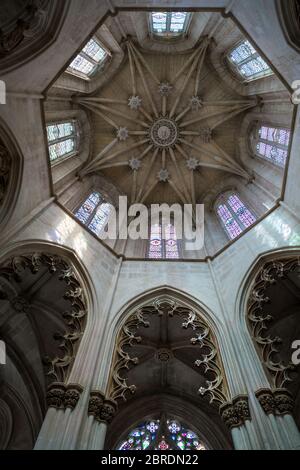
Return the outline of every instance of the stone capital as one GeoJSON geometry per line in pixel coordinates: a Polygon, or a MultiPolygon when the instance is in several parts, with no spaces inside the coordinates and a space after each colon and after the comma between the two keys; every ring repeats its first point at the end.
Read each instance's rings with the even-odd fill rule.
{"type": "Polygon", "coordinates": [[[294,402],[292,394],[288,390],[284,389],[277,389],[273,390],[265,388],[257,391],[255,394],[263,410],[267,415],[271,414],[275,415],[279,415],[292,414],[294,406],[294,402]]]}
{"type": "Polygon", "coordinates": [[[251,416],[248,401],[248,395],[238,395],[230,402],[225,403],[220,407],[219,412],[223,420],[229,429],[232,429],[244,425],[247,420],[251,420],[251,416]]]}
{"type": "Polygon", "coordinates": [[[48,407],[59,409],[68,409],[74,410],[79,400],[81,394],[83,390],[82,386],[78,384],[66,384],[58,382],[53,382],[48,388],[46,398],[48,407]]]}

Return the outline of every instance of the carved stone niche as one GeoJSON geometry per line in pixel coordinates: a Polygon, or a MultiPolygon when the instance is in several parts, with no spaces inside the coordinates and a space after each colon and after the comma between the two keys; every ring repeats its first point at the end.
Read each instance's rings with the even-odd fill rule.
{"type": "Polygon", "coordinates": [[[48,387],[46,398],[48,407],[59,409],[68,409],[74,410],[79,400],[81,394],[83,390],[82,386],[78,384],[67,384],[55,382],[48,387]]]}
{"type": "Polygon", "coordinates": [[[220,406],[219,412],[221,417],[225,423],[228,428],[231,429],[244,425],[246,421],[250,421],[251,417],[248,400],[248,395],[239,395],[232,400],[232,402],[227,402],[220,406]]]}
{"type": "Polygon", "coordinates": [[[257,391],[255,394],[263,410],[267,415],[271,414],[275,415],[279,415],[292,414],[294,407],[294,402],[292,394],[288,390],[284,389],[277,389],[273,390],[264,388],[257,391]]]}

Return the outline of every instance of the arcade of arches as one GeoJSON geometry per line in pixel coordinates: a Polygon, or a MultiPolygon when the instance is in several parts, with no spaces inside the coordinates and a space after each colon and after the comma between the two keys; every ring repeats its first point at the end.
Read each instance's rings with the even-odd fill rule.
{"type": "Polygon", "coordinates": [[[300,119],[294,81],[300,80],[300,8],[298,0],[201,0],[193,1],[65,0],[1,0],[0,23],[0,449],[183,450],[269,450],[300,449],[300,119]],[[193,205],[204,204],[204,244],[191,251],[179,234],[173,217],[165,225],[160,219],[148,225],[144,239],[103,236],[113,214],[121,215],[120,196],[126,196],[130,204],[193,205]]]}

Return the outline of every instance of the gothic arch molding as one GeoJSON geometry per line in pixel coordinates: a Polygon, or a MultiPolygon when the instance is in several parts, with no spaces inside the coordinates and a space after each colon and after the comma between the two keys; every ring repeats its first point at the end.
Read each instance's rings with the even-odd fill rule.
{"type": "Polygon", "coordinates": [[[196,309],[204,313],[207,322],[219,341],[222,342],[222,329],[224,325],[213,311],[208,305],[204,304],[201,300],[196,298],[189,293],[173,287],[169,285],[158,286],[144,291],[138,294],[124,304],[119,308],[117,313],[112,320],[107,326],[107,345],[112,353],[113,343],[113,338],[115,338],[119,331],[122,325],[135,309],[145,303],[153,301],[158,297],[164,296],[168,297],[172,297],[177,300],[192,308],[196,309]]]}
{"type": "MultiPolygon", "coordinates": [[[[160,368],[159,362],[170,362],[171,376],[181,377],[181,373],[175,370],[179,363],[179,369],[192,371],[193,379],[190,381],[183,378],[177,390],[177,384],[173,385],[163,381],[155,385],[152,393],[161,387],[164,393],[170,393],[163,388],[170,386],[174,395],[179,394],[186,398],[194,394],[198,404],[204,399],[218,414],[221,406],[229,401],[230,395],[227,379],[222,360],[222,353],[216,335],[216,329],[215,324],[218,323],[218,331],[222,330],[220,321],[215,321],[214,315],[207,317],[203,308],[199,308],[199,302],[195,302],[176,290],[166,287],[160,287],[136,298],[130,302],[130,306],[124,307],[109,329],[110,333],[106,345],[109,349],[107,356],[112,358],[111,367],[106,376],[105,406],[110,408],[110,423],[118,408],[118,403],[126,402],[132,394],[136,400],[135,393],[151,395],[151,389],[138,381],[145,376],[140,372],[143,368],[154,364],[160,368]],[[137,378],[137,387],[132,383],[132,377],[127,381],[127,377],[123,376],[121,371],[129,370],[129,375],[137,363],[140,368],[137,378]],[[130,351],[131,347],[141,344],[143,349],[143,339],[149,351],[142,354],[140,361],[131,355],[136,355],[136,350],[130,351]],[[199,358],[178,358],[178,348],[180,356],[185,348],[197,355],[196,347],[200,345],[199,358]],[[145,336],[143,327],[149,326],[150,336],[145,336]],[[162,330],[166,331],[160,338],[156,338],[156,334],[162,330]],[[164,344],[167,336],[169,340],[164,344]],[[149,360],[148,366],[144,365],[149,360]],[[160,329],[159,324],[164,326],[160,329]]],[[[161,373],[156,371],[156,376],[161,373]]],[[[227,345],[223,345],[224,351],[227,345]]]]}
{"type": "MultiPolygon", "coordinates": [[[[259,376],[256,385],[257,389],[271,389],[276,393],[282,390],[287,390],[288,397],[292,395],[299,409],[299,371],[292,362],[292,344],[294,336],[298,337],[297,330],[298,323],[295,314],[299,308],[299,287],[296,280],[300,265],[300,252],[299,247],[288,249],[280,249],[262,254],[252,264],[245,276],[238,292],[235,312],[237,321],[250,357],[252,356],[254,365],[259,376]]],[[[296,421],[299,416],[295,415],[296,421]]]]}
{"type": "MultiPolygon", "coordinates": [[[[28,409],[20,403],[10,405],[15,407],[15,420],[22,419],[22,426],[29,426],[32,430],[35,440],[48,405],[60,408],[75,408],[82,391],[80,372],[82,368],[81,362],[85,361],[90,339],[85,335],[87,323],[90,335],[94,329],[95,318],[93,314],[87,322],[88,315],[95,296],[86,270],[73,251],[49,243],[28,241],[18,243],[8,247],[0,258],[0,279],[1,317],[0,328],[1,338],[7,345],[7,357],[11,366],[5,369],[4,381],[9,387],[15,376],[19,377],[19,384],[31,404],[28,409]],[[14,284],[11,289],[8,284],[14,284]],[[50,293],[55,291],[55,296],[50,293]]],[[[34,440],[20,443],[25,448],[34,444],[34,440]]],[[[17,436],[13,434],[11,444],[18,441],[17,436]]],[[[3,399],[8,400],[6,394],[3,399]]]]}
{"type": "Polygon", "coordinates": [[[193,430],[197,433],[200,438],[206,445],[208,449],[232,449],[231,439],[227,429],[218,417],[211,414],[211,410],[206,409],[202,410],[193,403],[189,403],[179,397],[167,395],[158,395],[142,397],[126,407],[120,412],[109,428],[106,440],[106,449],[115,449],[117,444],[126,436],[128,432],[142,421],[149,419],[162,413],[166,413],[188,425],[193,430]]]}

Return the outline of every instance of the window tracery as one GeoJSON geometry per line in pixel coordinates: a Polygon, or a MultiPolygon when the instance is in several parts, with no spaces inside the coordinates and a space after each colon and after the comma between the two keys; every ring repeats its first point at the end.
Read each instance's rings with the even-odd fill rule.
{"type": "Polygon", "coordinates": [[[94,233],[98,236],[107,224],[111,209],[111,205],[105,201],[102,195],[98,192],[92,192],[87,198],[84,202],[75,213],[75,217],[81,222],[85,225],[94,233]]]}
{"type": "Polygon", "coordinates": [[[163,37],[177,37],[186,33],[188,25],[190,18],[190,14],[186,12],[152,12],[150,16],[151,29],[153,34],[163,37]]]}
{"type": "Polygon", "coordinates": [[[76,152],[77,148],[77,125],[76,121],[70,121],[68,122],[54,123],[47,125],[47,134],[50,162],[53,163],[58,160],[62,158],[70,155],[76,152]]]}
{"type": "Polygon", "coordinates": [[[248,40],[244,40],[231,50],[227,56],[230,64],[237,73],[246,81],[254,80],[268,76],[273,74],[272,70],[266,62],[262,58],[248,40]]]}
{"type": "Polygon", "coordinates": [[[88,42],[82,50],[73,60],[69,66],[67,72],[80,76],[81,78],[88,79],[102,66],[103,66],[109,55],[108,51],[105,49],[95,37],[92,37],[88,42]]]}
{"type": "Polygon", "coordinates": [[[239,236],[244,230],[254,224],[256,220],[255,216],[252,212],[240,198],[236,193],[231,192],[227,192],[219,197],[216,204],[216,210],[218,217],[228,236],[232,240],[239,236]]]}
{"type": "Polygon", "coordinates": [[[258,156],[266,160],[271,162],[277,166],[284,168],[286,163],[288,153],[288,149],[291,135],[290,129],[277,127],[275,126],[262,124],[258,126],[254,129],[252,133],[253,145],[253,149],[258,156]]]}
{"type": "Polygon", "coordinates": [[[186,426],[176,419],[166,418],[164,416],[160,419],[151,419],[140,424],[129,432],[128,436],[118,446],[118,450],[156,450],[160,451],[169,450],[207,450],[206,446],[201,441],[196,433],[186,427],[186,426]]]}
{"type": "Polygon", "coordinates": [[[180,256],[179,243],[176,235],[176,231],[175,227],[172,223],[164,225],[160,221],[160,223],[151,225],[151,229],[148,250],[148,258],[155,259],[178,259],[180,256]]]}

